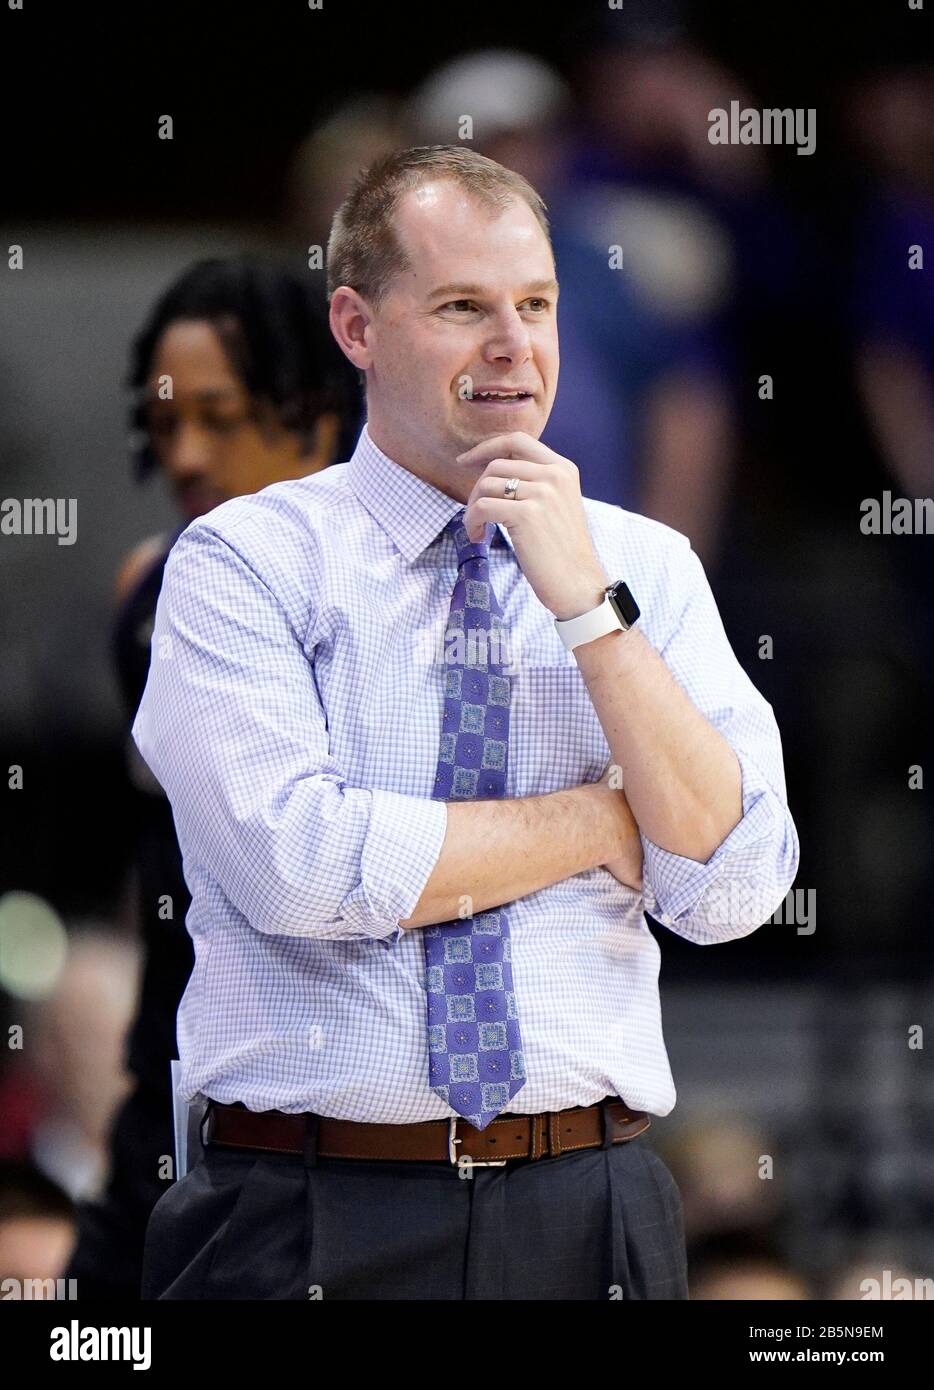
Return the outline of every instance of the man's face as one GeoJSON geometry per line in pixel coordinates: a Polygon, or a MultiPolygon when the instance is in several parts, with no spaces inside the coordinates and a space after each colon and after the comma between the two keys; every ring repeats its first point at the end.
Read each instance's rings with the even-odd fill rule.
{"type": "Polygon", "coordinates": [[[330,464],[334,450],[323,441],[337,432],[337,417],[321,417],[313,452],[302,455],[297,435],[281,427],[270,410],[252,400],[231,365],[215,327],[208,321],[180,320],[168,325],[156,345],[148,385],[148,428],[154,451],[187,518],[198,517],[229,498],[255,492],[274,482],[299,477],[330,464]],[[172,380],[172,399],[159,399],[159,386],[166,376],[172,380]]]}
{"type": "Polygon", "coordinates": [[[546,236],[528,205],[518,198],[492,215],[456,183],[443,179],[411,191],[401,198],[394,225],[411,267],[395,277],[381,306],[374,311],[366,337],[373,359],[368,375],[368,422],[374,441],[389,455],[464,501],[485,465],[460,470],[456,456],[492,436],[519,429],[537,438],[545,427],[554,400],[558,376],[557,288],[553,258],[546,236]],[[515,400],[484,400],[479,394],[491,388],[525,393],[515,400]]]}

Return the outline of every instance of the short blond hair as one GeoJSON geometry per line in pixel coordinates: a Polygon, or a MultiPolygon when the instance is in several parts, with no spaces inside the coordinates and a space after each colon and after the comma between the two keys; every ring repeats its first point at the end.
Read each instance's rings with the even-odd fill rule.
{"type": "Polygon", "coordinates": [[[523,176],[463,145],[419,146],[382,156],[359,174],[333,218],[327,249],[327,290],[329,298],[340,285],[350,286],[375,307],[379,307],[396,275],[408,268],[408,262],[392,223],[401,195],[435,178],[456,182],[492,213],[503,210],[514,198],[524,201],[535,215],[551,248],[551,237],[545,202],[523,176]]]}

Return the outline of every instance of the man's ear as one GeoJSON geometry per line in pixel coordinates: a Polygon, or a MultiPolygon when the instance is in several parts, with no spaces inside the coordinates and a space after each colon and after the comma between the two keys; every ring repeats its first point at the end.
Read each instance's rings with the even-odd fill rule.
{"type": "Polygon", "coordinates": [[[331,295],[329,310],[329,320],[331,331],[338,345],[352,364],[361,371],[367,371],[372,364],[372,356],[368,343],[368,332],[372,319],[372,313],[368,304],[357,291],[347,286],[339,286],[331,295]]]}

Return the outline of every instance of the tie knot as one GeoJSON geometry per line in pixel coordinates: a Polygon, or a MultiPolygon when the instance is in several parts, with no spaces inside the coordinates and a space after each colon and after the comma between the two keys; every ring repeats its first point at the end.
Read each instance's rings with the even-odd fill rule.
{"type": "Polygon", "coordinates": [[[484,539],[475,542],[470,540],[464,523],[465,509],[460,509],[444,529],[453,535],[457,549],[458,568],[472,558],[489,558],[489,551],[494,528],[492,523],[487,523],[484,529],[484,539]]]}

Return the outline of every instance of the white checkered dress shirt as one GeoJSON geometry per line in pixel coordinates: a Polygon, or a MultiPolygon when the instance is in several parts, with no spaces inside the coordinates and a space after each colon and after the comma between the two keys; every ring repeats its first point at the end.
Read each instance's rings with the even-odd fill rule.
{"type": "MultiPolygon", "coordinates": [[[[225,503],[188,526],[169,555],[156,615],[149,678],[133,728],[135,743],[170,798],[192,901],[187,920],[196,960],[178,1015],[183,1096],[370,1122],[413,1123],[454,1113],[429,1089],[424,950],[421,930],[403,931],[441,852],[447,805],[431,798],[439,751],[445,663],[444,632],[456,575],[455,540],[441,532],[461,504],[386,457],[363,430],[350,462],[225,503]]],[[[632,891],[601,867],[582,872],[509,904],[515,984],[529,1079],[508,1109],[530,1114],[592,1103],[611,1093],[660,1116],[673,1109],[675,1090],[662,1034],[658,985],[659,947],[642,911],[697,944],[749,934],[781,904],[798,868],[798,839],[786,802],[780,737],[771,707],[753,686],[731,650],[701,564],[683,534],[596,499],[583,500],[596,553],[610,579],[626,578],[642,610],[641,627],[696,705],[737,751],[743,774],[743,818],[705,865],[663,850],[644,838],[644,892],[632,891]]],[[[507,797],[542,794],[600,779],[611,754],[576,663],[520,569],[504,529],[495,528],[490,575],[503,609],[513,683],[507,797]]]]}

